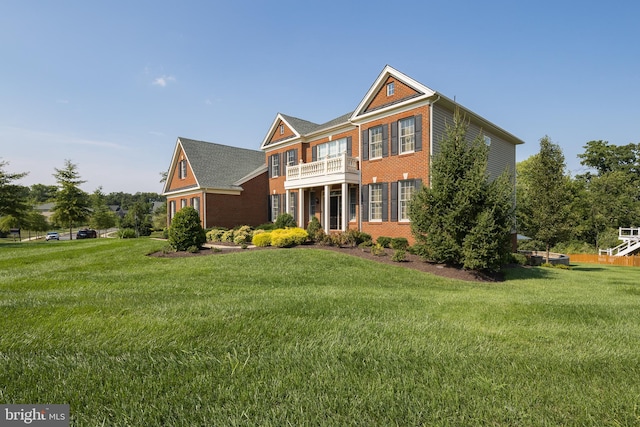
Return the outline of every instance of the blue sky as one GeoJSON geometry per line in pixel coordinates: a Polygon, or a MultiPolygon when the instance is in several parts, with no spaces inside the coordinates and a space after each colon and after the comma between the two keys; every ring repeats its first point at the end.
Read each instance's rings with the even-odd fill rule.
{"type": "Polygon", "coordinates": [[[355,109],[386,63],[490,120],[527,142],[517,150],[518,162],[538,152],[540,138],[547,135],[562,148],[572,174],[582,171],[577,156],[587,141],[601,139],[617,145],[640,142],[640,37],[637,30],[640,2],[507,1],[299,1],[60,1],[5,0],[0,7],[0,156],[9,172],[31,172],[20,184],[54,184],[53,169],[63,167],[65,158],[75,163],[89,193],[102,186],[104,192],[161,192],[160,172],[167,170],[177,136],[257,149],[278,112],[321,123],[355,109]]]}

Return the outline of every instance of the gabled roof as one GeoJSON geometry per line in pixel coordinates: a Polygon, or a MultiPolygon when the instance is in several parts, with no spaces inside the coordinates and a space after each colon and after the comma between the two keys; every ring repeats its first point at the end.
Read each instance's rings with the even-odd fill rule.
{"type": "MultiPolygon", "coordinates": [[[[392,78],[414,91],[414,95],[403,99],[399,99],[398,102],[404,102],[408,100],[425,99],[436,95],[435,91],[388,65],[386,65],[357,107],[350,118],[353,122],[360,116],[370,113],[367,108],[379,92],[383,89],[389,78],[392,78]]],[[[383,106],[375,111],[396,105],[396,102],[383,106]]]]}
{"type": "Polygon", "coordinates": [[[261,149],[293,139],[303,137],[337,126],[347,124],[349,123],[349,119],[353,113],[350,112],[324,123],[318,124],[298,118],[280,113],[278,113],[271,126],[261,145],[261,149]],[[270,141],[276,129],[277,125],[281,121],[285,122],[289,128],[293,131],[294,136],[278,141],[270,141]]]}
{"type": "Polygon", "coordinates": [[[197,184],[194,188],[225,190],[242,190],[241,184],[252,177],[267,169],[264,152],[260,151],[229,146],[179,137],[177,141],[166,182],[164,192],[174,191],[168,188],[172,179],[172,173],[176,170],[177,156],[181,147],[194,174],[197,184]]]}

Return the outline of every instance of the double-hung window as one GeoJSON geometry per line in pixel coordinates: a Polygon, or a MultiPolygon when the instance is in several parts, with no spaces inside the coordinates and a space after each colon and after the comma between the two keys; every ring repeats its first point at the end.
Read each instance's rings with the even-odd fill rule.
{"type": "Polygon", "coordinates": [[[198,197],[194,197],[192,198],[191,199],[191,206],[198,212],[200,212],[200,198],[198,197]]]}
{"type": "Polygon", "coordinates": [[[186,159],[184,159],[180,161],[179,166],[179,178],[182,179],[186,178],[187,176],[187,164],[186,159]]]}
{"type": "Polygon", "coordinates": [[[414,194],[416,185],[415,180],[407,180],[405,181],[399,181],[398,196],[398,216],[400,221],[409,221],[409,203],[413,194],[414,194]]]}
{"type": "Polygon", "coordinates": [[[280,195],[276,194],[272,195],[271,196],[271,218],[273,222],[275,222],[279,214],[280,210],[280,202],[279,204],[280,199],[280,195]]]}
{"type": "Polygon", "coordinates": [[[415,117],[410,117],[400,120],[398,123],[400,142],[400,153],[413,152],[415,149],[415,117]]]}
{"type": "Polygon", "coordinates": [[[353,222],[356,221],[356,209],[358,201],[357,198],[357,189],[356,187],[353,187],[349,188],[349,221],[353,222]]]}
{"type": "Polygon", "coordinates": [[[382,184],[370,184],[369,187],[370,194],[369,195],[369,221],[382,221],[383,203],[383,195],[382,184]]]}
{"type": "Polygon", "coordinates": [[[369,159],[377,158],[381,158],[383,154],[383,149],[382,145],[383,141],[383,133],[382,126],[380,126],[369,129],[369,159]]]}
{"type": "Polygon", "coordinates": [[[278,177],[280,174],[279,167],[280,169],[280,159],[278,154],[271,156],[271,177],[278,177]]]}
{"type": "Polygon", "coordinates": [[[290,150],[286,152],[286,162],[287,166],[292,166],[296,164],[296,151],[298,150],[290,150]]]}

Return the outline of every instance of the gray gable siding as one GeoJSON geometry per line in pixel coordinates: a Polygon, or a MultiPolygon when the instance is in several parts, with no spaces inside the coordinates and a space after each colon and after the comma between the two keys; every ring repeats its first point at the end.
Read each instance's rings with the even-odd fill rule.
{"type": "MultiPolygon", "coordinates": [[[[480,127],[478,123],[472,121],[469,126],[466,139],[470,142],[474,140],[481,132],[485,135],[491,137],[491,143],[488,158],[487,170],[491,178],[495,178],[501,174],[505,169],[509,169],[513,175],[515,171],[516,145],[508,142],[504,139],[480,127]]],[[[439,152],[439,147],[440,143],[446,134],[446,124],[452,125],[454,112],[436,103],[432,105],[433,111],[433,117],[432,154],[435,155],[439,152]]]]}

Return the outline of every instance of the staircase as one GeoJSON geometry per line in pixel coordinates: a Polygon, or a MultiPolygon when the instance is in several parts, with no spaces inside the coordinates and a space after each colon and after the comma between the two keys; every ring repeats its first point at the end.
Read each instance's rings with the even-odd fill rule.
{"type": "Polygon", "coordinates": [[[624,242],[614,248],[606,249],[599,249],[599,255],[622,256],[629,255],[638,250],[640,250],[640,228],[619,228],[619,239],[624,242]]]}

